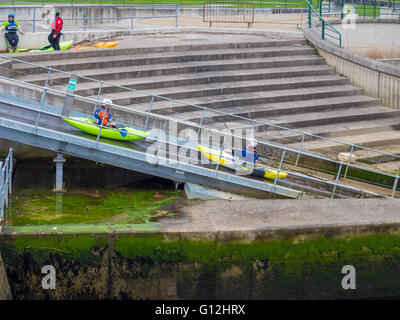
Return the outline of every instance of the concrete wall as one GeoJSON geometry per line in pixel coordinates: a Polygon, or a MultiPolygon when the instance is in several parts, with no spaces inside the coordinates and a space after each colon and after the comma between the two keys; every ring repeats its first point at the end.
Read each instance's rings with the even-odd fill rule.
{"type": "MultiPolygon", "coordinates": [[[[17,20],[29,20],[34,18],[42,21],[37,21],[37,26],[48,25],[51,17],[55,9],[59,9],[64,20],[64,26],[66,29],[70,26],[75,26],[103,24],[118,21],[118,19],[110,19],[112,18],[131,17],[131,15],[140,17],[147,16],[168,16],[176,14],[176,6],[138,6],[134,7],[124,6],[92,6],[88,5],[82,6],[51,6],[37,6],[25,7],[21,6],[11,7],[0,6],[0,20],[6,20],[9,12],[14,12],[17,20]],[[91,18],[104,18],[93,20],[91,18]],[[69,19],[80,19],[75,21],[69,19]],[[84,19],[86,16],[86,22],[84,19]]],[[[179,14],[187,16],[197,16],[202,15],[202,8],[179,8],[179,14]]],[[[32,25],[29,21],[22,22],[26,24],[32,25]]]]}
{"type": "Polygon", "coordinates": [[[362,23],[362,21],[356,20],[355,29],[351,29],[343,28],[343,25],[339,24],[335,24],[334,26],[342,35],[343,46],[348,49],[355,51],[362,54],[368,54],[369,51],[376,49],[389,53],[398,54],[400,59],[400,19],[395,23],[362,23]]]}
{"type": "Polygon", "coordinates": [[[385,106],[400,109],[400,67],[374,60],[345,48],[338,48],[337,45],[325,40],[320,40],[320,34],[311,29],[305,29],[304,32],[306,38],[317,48],[320,55],[325,58],[326,62],[331,66],[335,67],[337,72],[344,75],[349,78],[354,85],[364,88],[366,94],[376,98],[385,106]]]}
{"type": "Polygon", "coordinates": [[[13,298],[12,297],[8,281],[6,272],[2,258],[0,253],[0,300],[10,300],[13,298]]]}
{"type": "Polygon", "coordinates": [[[74,234],[55,234],[41,233],[29,235],[20,234],[10,235],[0,234],[0,249],[7,264],[9,281],[14,299],[218,299],[334,299],[388,296],[400,296],[400,276],[397,271],[400,265],[400,256],[398,248],[400,241],[398,227],[393,225],[377,227],[369,233],[364,228],[349,227],[340,237],[336,228],[329,230],[322,228],[297,230],[290,228],[265,232],[258,228],[237,231],[189,232],[113,232],[74,234]],[[355,266],[357,271],[357,290],[345,290],[341,287],[342,267],[349,264],[355,266]],[[42,290],[41,285],[41,268],[45,265],[55,266],[57,281],[55,290],[42,290]]]}

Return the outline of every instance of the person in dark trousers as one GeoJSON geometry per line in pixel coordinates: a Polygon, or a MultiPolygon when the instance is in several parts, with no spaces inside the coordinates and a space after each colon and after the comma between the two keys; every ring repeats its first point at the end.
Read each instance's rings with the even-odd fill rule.
{"type": "Polygon", "coordinates": [[[17,20],[15,20],[15,17],[13,13],[8,14],[8,20],[7,20],[2,24],[0,28],[0,33],[4,28],[6,31],[5,36],[7,43],[9,52],[15,52],[17,51],[17,47],[19,40],[19,36],[18,38],[17,31],[19,31],[22,35],[24,34],[17,20]]]}
{"type": "Polygon", "coordinates": [[[52,30],[49,36],[48,35],[48,40],[55,51],[56,50],[60,50],[59,42],[62,34],[61,32],[63,25],[63,20],[60,16],[60,11],[56,10],[54,14],[54,19],[51,21],[50,26],[52,30]]]}

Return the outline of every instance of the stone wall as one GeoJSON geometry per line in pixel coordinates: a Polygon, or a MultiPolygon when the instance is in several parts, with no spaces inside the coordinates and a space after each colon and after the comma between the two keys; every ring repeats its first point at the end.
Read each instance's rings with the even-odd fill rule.
{"type": "Polygon", "coordinates": [[[0,300],[11,300],[12,298],[11,292],[10,289],[8,282],[6,270],[2,259],[1,254],[0,255],[0,300]]]}
{"type": "Polygon", "coordinates": [[[146,233],[138,232],[90,234],[69,234],[1,235],[0,248],[8,268],[10,286],[15,299],[319,299],[400,296],[400,275],[394,271],[400,267],[400,240],[398,227],[391,226],[387,227],[382,226],[371,233],[361,234],[357,228],[348,228],[347,234],[337,236],[334,228],[329,231],[302,229],[300,233],[289,230],[271,232],[267,235],[262,232],[221,232],[199,233],[154,232],[146,233]],[[357,270],[356,290],[344,290],[340,282],[344,276],[341,272],[344,265],[355,265],[357,270]],[[56,290],[44,290],[41,285],[42,277],[41,270],[44,265],[53,265],[56,271],[56,290]]]}

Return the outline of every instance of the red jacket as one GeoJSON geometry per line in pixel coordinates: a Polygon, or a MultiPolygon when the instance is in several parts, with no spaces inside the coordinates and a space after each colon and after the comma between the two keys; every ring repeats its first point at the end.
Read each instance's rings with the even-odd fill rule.
{"type": "Polygon", "coordinates": [[[63,19],[60,17],[56,17],[55,21],[55,25],[53,26],[53,30],[59,32],[62,30],[63,24],[63,19]]]}

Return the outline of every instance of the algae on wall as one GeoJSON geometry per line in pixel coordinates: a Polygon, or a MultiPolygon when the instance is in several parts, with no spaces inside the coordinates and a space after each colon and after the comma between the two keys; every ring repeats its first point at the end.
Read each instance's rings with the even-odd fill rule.
{"type": "Polygon", "coordinates": [[[215,235],[207,240],[207,235],[191,234],[191,239],[184,239],[181,234],[161,233],[90,234],[72,235],[59,234],[47,235],[2,235],[0,249],[8,269],[11,290],[15,299],[211,299],[276,299],[287,298],[310,299],[371,297],[400,295],[400,275],[392,270],[400,270],[400,238],[397,232],[389,233],[385,231],[378,234],[339,236],[327,236],[245,240],[216,240],[215,235]],[[41,267],[48,264],[53,265],[57,272],[57,286],[55,290],[43,290],[40,285],[42,277],[41,267]],[[357,269],[357,290],[345,290],[341,287],[342,267],[349,264],[357,269]]]}
{"type": "Polygon", "coordinates": [[[10,300],[12,299],[12,295],[10,289],[7,277],[6,269],[5,269],[1,255],[0,253],[0,300],[10,300]]]}

